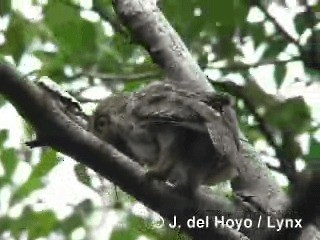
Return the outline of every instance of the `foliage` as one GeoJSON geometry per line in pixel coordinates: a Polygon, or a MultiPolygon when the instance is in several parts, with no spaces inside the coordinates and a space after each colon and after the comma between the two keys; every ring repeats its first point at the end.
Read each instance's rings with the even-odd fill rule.
{"type": "MultiPolygon", "coordinates": [[[[319,70],[320,62],[319,28],[315,27],[315,21],[319,5],[318,1],[304,10],[296,13],[291,20],[297,33],[289,34],[284,25],[278,24],[277,16],[270,15],[267,5],[263,1],[205,0],[177,0],[160,2],[161,9],[178,32],[203,69],[214,76],[229,76],[231,82],[217,82],[212,84],[219,90],[228,92],[237,98],[237,110],[242,130],[253,144],[264,140],[272,150],[270,156],[294,164],[297,159],[302,159],[312,167],[319,163],[320,150],[319,131],[319,110],[300,97],[279,97],[278,92],[296,82],[292,77],[297,66],[302,68],[301,81],[304,89],[315,86],[320,78],[319,70]],[[302,151],[299,139],[301,135],[308,136],[310,140],[309,149],[302,151]],[[274,86],[273,92],[268,91],[266,86],[274,86]],[[309,33],[307,40],[303,41],[302,35],[309,33]],[[236,83],[236,79],[241,79],[242,85],[236,83]]],[[[133,91],[159,75],[157,67],[152,62],[146,51],[136,45],[120,22],[112,9],[111,0],[94,0],[91,8],[71,0],[50,0],[45,4],[38,0],[32,0],[33,7],[40,7],[44,16],[36,17],[25,9],[14,9],[11,0],[0,0],[0,44],[0,61],[12,61],[30,77],[48,76],[80,99],[88,100],[82,94],[88,89],[99,86],[112,91],[133,91]]],[[[111,204],[108,210],[96,210],[96,203],[88,199],[74,205],[72,213],[63,219],[59,218],[54,210],[50,209],[40,211],[26,200],[45,187],[50,173],[60,162],[57,153],[51,150],[42,150],[38,157],[35,153],[30,155],[23,144],[18,148],[8,147],[8,137],[14,135],[12,131],[0,130],[0,199],[8,188],[10,195],[6,204],[0,202],[0,238],[8,234],[17,240],[26,234],[31,239],[60,235],[69,240],[77,229],[85,229],[84,239],[88,239],[94,228],[90,217],[99,212],[116,210],[121,215],[125,215],[121,219],[122,225],[113,229],[110,239],[135,239],[142,235],[152,239],[180,239],[177,232],[155,229],[146,217],[139,217],[129,211],[136,202],[127,196],[117,197],[115,202],[120,204],[111,204]],[[31,169],[26,179],[17,183],[16,176],[22,163],[31,169]],[[17,217],[10,214],[18,205],[22,209],[17,217]]],[[[79,182],[105,198],[107,197],[95,186],[91,172],[81,165],[76,165],[75,170],[79,182]]],[[[6,104],[5,100],[0,96],[0,109],[6,104]]],[[[288,7],[280,4],[275,7],[284,11],[288,7]]],[[[107,199],[110,203],[115,196],[111,195],[107,199]]],[[[278,171],[286,175],[281,165],[278,171]]],[[[268,0],[268,4],[276,4],[268,0]]]]}

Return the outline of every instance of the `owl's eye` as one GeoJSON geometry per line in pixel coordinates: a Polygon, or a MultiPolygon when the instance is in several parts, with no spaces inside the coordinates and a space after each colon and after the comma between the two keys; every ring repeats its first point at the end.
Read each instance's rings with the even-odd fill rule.
{"type": "Polygon", "coordinates": [[[108,125],[110,124],[110,121],[108,117],[106,116],[102,116],[104,117],[100,117],[96,119],[95,124],[95,128],[97,131],[101,131],[103,129],[108,125]]]}

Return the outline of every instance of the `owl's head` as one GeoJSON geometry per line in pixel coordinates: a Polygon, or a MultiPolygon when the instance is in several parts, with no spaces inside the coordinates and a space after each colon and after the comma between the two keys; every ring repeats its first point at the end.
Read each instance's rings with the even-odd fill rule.
{"type": "Polygon", "coordinates": [[[103,140],[111,143],[116,134],[117,128],[120,125],[124,118],[126,103],[127,105],[127,96],[123,95],[113,95],[101,101],[91,117],[89,123],[89,130],[97,136],[103,140]]]}

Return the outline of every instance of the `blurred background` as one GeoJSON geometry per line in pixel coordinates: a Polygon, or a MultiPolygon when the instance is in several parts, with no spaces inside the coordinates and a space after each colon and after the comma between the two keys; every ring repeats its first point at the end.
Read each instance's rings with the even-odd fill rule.
{"type": "MultiPolygon", "coordinates": [[[[319,169],[320,157],[320,5],[318,0],[174,0],[163,0],[158,4],[167,18],[180,35],[216,90],[226,92],[234,96],[236,100],[236,109],[241,129],[284,190],[290,192],[291,187],[295,185],[301,171],[319,169]]],[[[182,234],[162,226],[159,216],[92,171],[71,159],[48,148],[30,149],[23,143],[35,137],[34,131],[4,98],[0,96],[0,240],[23,239],[81,240],[86,239],[138,240],[155,239],[188,239],[182,234]]],[[[160,69],[154,64],[146,51],[136,43],[114,13],[110,0],[0,0],[0,61],[14,64],[29,82],[44,78],[50,78],[79,100],[88,114],[92,112],[98,101],[115,92],[131,92],[150,82],[164,77],[160,69]]],[[[212,189],[218,194],[231,195],[228,183],[217,186],[212,189]]]]}

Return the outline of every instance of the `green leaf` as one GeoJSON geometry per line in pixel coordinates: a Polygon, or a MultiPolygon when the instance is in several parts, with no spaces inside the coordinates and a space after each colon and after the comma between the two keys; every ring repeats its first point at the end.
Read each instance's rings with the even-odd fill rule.
{"type": "Polygon", "coordinates": [[[311,7],[313,14],[308,11],[298,13],[294,18],[294,24],[297,31],[300,36],[307,30],[316,26],[318,22],[317,16],[316,16],[319,11],[320,7],[319,3],[312,7],[311,7]]]}
{"type": "Polygon", "coordinates": [[[85,199],[85,200],[79,203],[74,209],[73,214],[69,216],[62,221],[60,223],[59,229],[61,229],[66,235],[70,234],[73,230],[79,227],[84,227],[85,223],[88,218],[87,216],[93,212],[93,206],[94,208],[92,201],[88,199],[85,199]]]}
{"type": "Polygon", "coordinates": [[[12,12],[10,15],[10,20],[9,25],[6,31],[4,32],[5,40],[4,44],[0,46],[0,52],[1,52],[0,58],[4,58],[1,56],[8,55],[12,56],[16,63],[19,63],[20,59],[27,49],[30,50],[29,47],[32,43],[35,38],[39,39],[44,41],[48,39],[48,32],[42,23],[32,23],[28,20],[24,18],[24,16],[17,12],[12,12]]]}
{"type": "Polygon", "coordinates": [[[57,157],[57,155],[55,151],[50,149],[43,152],[41,158],[40,162],[35,166],[32,172],[30,177],[35,177],[40,178],[46,176],[53,168],[55,166],[58,164],[57,157]]]}
{"type": "Polygon", "coordinates": [[[272,41],[272,44],[269,44],[268,47],[264,53],[263,56],[265,59],[275,59],[280,53],[284,51],[288,44],[288,43],[280,39],[278,40],[276,40],[272,41]]]}
{"type": "Polygon", "coordinates": [[[46,176],[53,168],[53,167],[57,165],[58,162],[56,158],[56,152],[52,150],[43,151],[40,161],[37,165],[35,165],[29,177],[26,182],[21,185],[13,194],[11,198],[11,204],[13,205],[20,201],[21,199],[25,198],[31,194],[34,191],[43,187],[43,183],[42,178],[46,176]]]}
{"type": "Polygon", "coordinates": [[[133,214],[129,214],[126,219],[127,225],[128,223],[128,228],[132,230],[132,231],[136,231],[139,235],[144,235],[148,237],[156,239],[160,239],[161,233],[160,235],[159,229],[157,229],[153,223],[149,219],[145,219],[141,217],[137,216],[133,214]]]}
{"type": "Polygon", "coordinates": [[[127,81],[129,82],[125,83],[124,87],[123,92],[133,92],[137,90],[143,86],[145,84],[144,81],[127,81]]]}
{"type": "Polygon", "coordinates": [[[306,16],[306,12],[302,12],[298,14],[294,17],[294,24],[297,31],[299,35],[302,35],[307,28],[308,30],[308,16],[306,16]]]}
{"type": "Polygon", "coordinates": [[[80,63],[84,64],[90,61],[94,61],[94,56],[97,51],[97,30],[94,24],[80,17],[80,10],[70,6],[60,1],[49,1],[49,2],[44,9],[45,13],[45,22],[53,34],[59,49],[63,54],[69,62],[80,63]]]}
{"type": "Polygon", "coordinates": [[[37,239],[40,237],[45,237],[49,235],[54,229],[57,225],[58,224],[58,220],[54,212],[50,211],[43,211],[39,212],[33,212],[30,216],[26,216],[26,220],[28,225],[29,238],[30,240],[37,239]],[[30,223],[31,220],[31,225],[30,223]]]}
{"type": "MultiPolygon", "coordinates": [[[[1,143],[0,148],[0,163],[4,170],[4,175],[0,176],[0,190],[2,186],[12,182],[12,177],[15,171],[19,161],[16,154],[14,149],[10,148],[8,149],[4,149],[1,143]]],[[[0,141],[2,141],[4,142],[6,138],[6,131],[1,131],[0,134],[0,141]]]]}
{"type": "Polygon", "coordinates": [[[205,1],[206,7],[203,12],[207,12],[207,14],[211,16],[212,20],[220,30],[218,31],[225,33],[229,36],[229,33],[233,33],[236,27],[244,24],[249,9],[247,4],[238,1],[228,0],[223,1],[217,0],[212,0],[210,1],[205,1]]]}
{"type": "Polygon", "coordinates": [[[122,218],[122,223],[120,227],[115,227],[113,231],[110,239],[114,240],[123,239],[136,239],[136,237],[141,235],[145,236],[149,239],[157,239],[161,240],[172,239],[178,239],[183,240],[188,238],[179,232],[165,227],[159,228],[155,224],[152,219],[145,218],[129,213],[123,220],[122,218]]]}
{"type": "MultiPolygon", "coordinates": [[[[1,96],[0,97],[0,108],[6,103],[5,99],[1,96]]],[[[1,64],[1,60],[0,58],[0,62],[1,64]]],[[[0,57],[1,59],[1,55],[0,57]]]]}
{"type": "Polygon", "coordinates": [[[95,7],[99,7],[99,8],[103,7],[105,8],[110,7],[108,8],[112,7],[112,0],[93,0],[92,3],[93,1],[93,6],[95,7]]]}
{"type": "Polygon", "coordinates": [[[134,233],[131,229],[121,228],[118,228],[114,229],[111,236],[110,235],[110,240],[136,240],[139,236],[140,235],[135,232],[134,233]]]}
{"type": "Polygon", "coordinates": [[[41,76],[47,76],[55,80],[55,82],[59,83],[65,78],[64,71],[64,67],[66,63],[64,57],[61,53],[53,53],[41,51],[37,51],[33,54],[37,57],[43,62],[43,67],[40,69],[39,74],[41,76]]]}
{"type": "Polygon", "coordinates": [[[285,100],[287,101],[275,105],[267,109],[265,116],[266,121],[271,125],[276,128],[286,132],[289,132],[294,135],[298,134],[305,130],[310,126],[311,116],[309,108],[302,97],[295,97],[285,100]]]}
{"type": "Polygon", "coordinates": [[[304,46],[302,46],[301,51],[301,57],[303,62],[306,67],[306,69],[310,68],[319,71],[320,69],[320,50],[319,46],[320,38],[320,30],[315,30],[312,35],[309,36],[304,46]]]}
{"type": "Polygon", "coordinates": [[[85,216],[89,214],[93,211],[93,203],[90,199],[86,199],[84,200],[77,205],[74,210],[76,211],[74,212],[78,212],[82,215],[85,216]]]}
{"type": "Polygon", "coordinates": [[[161,8],[170,22],[181,36],[188,47],[193,46],[193,43],[197,43],[200,45],[208,44],[213,40],[221,39],[222,38],[230,40],[235,32],[236,29],[244,25],[249,9],[248,4],[244,1],[239,1],[227,0],[223,1],[219,0],[198,0],[192,1],[177,0],[173,1],[161,1],[161,8]],[[198,16],[194,16],[196,12],[201,14],[198,16]]]}
{"type": "Polygon", "coordinates": [[[60,222],[60,226],[59,228],[63,231],[65,235],[68,235],[73,232],[76,228],[81,227],[84,225],[84,220],[82,215],[77,212],[73,212],[73,214],[69,216],[62,221],[60,222]]]}
{"type": "Polygon", "coordinates": [[[276,65],[275,67],[274,76],[277,87],[278,89],[282,84],[283,82],[287,72],[287,68],[285,64],[279,64],[281,65],[276,65]]]}
{"type": "Polygon", "coordinates": [[[10,230],[11,232],[11,227],[14,226],[14,219],[13,221],[10,217],[6,216],[2,216],[1,218],[0,216],[0,234],[1,234],[6,231],[10,230]]]}
{"type": "Polygon", "coordinates": [[[10,12],[11,8],[11,0],[1,0],[0,3],[0,17],[6,15],[4,14],[8,14],[10,12]]]}
{"type": "Polygon", "coordinates": [[[8,28],[5,33],[5,36],[6,40],[3,46],[0,46],[0,51],[7,54],[12,56],[16,63],[18,63],[28,44],[27,39],[25,34],[27,21],[19,14],[12,14],[8,28]]]}
{"type": "Polygon", "coordinates": [[[149,223],[142,218],[130,213],[122,220],[125,223],[120,225],[122,226],[118,226],[114,228],[110,239],[112,240],[129,239],[135,239],[139,236],[142,235],[145,229],[145,225],[149,223]]]}
{"type": "Polygon", "coordinates": [[[5,172],[5,178],[8,180],[6,181],[10,181],[15,170],[17,166],[19,160],[16,154],[15,149],[11,148],[7,149],[5,149],[1,150],[1,159],[0,159],[5,172]]]}
{"type": "Polygon", "coordinates": [[[257,108],[261,107],[266,108],[277,104],[279,102],[278,101],[275,96],[272,95],[265,92],[265,90],[255,81],[249,78],[248,78],[245,85],[239,89],[240,91],[240,95],[249,101],[257,108]]]}
{"type": "Polygon", "coordinates": [[[212,44],[215,54],[217,54],[220,59],[228,59],[232,61],[234,61],[234,56],[238,53],[238,49],[236,47],[231,38],[231,36],[227,37],[222,37],[221,33],[219,39],[216,44],[212,44]]]}
{"type": "Polygon", "coordinates": [[[16,204],[21,200],[29,196],[34,191],[43,187],[43,183],[42,183],[41,179],[37,178],[30,178],[14,192],[11,198],[10,205],[12,206],[16,204]]]}
{"type": "Polygon", "coordinates": [[[254,42],[254,46],[257,47],[263,42],[266,41],[266,36],[264,28],[259,24],[254,23],[248,23],[245,28],[247,32],[248,35],[252,36],[254,42]]]}
{"type": "Polygon", "coordinates": [[[309,150],[309,152],[305,157],[304,155],[304,159],[308,162],[320,161],[320,142],[318,142],[315,138],[311,138],[309,150]]]}
{"type": "Polygon", "coordinates": [[[7,139],[8,137],[8,131],[7,129],[3,129],[1,130],[0,131],[0,149],[2,149],[3,145],[7,139]]]}
{"type": "Polygon", "coordinates": [[[76,164],[74,167],[75,174],[79,182],[83,183],[85,185],[90,187],[91,185],[91,181],[90,176],[89,176],[87,171],[88,171],[87,167],[85,165],[81,164],[76,164]]]}
{"type": "Polygon", "coordinates": [[[36,239],[42,237],[46,237],[54,230],[58,223],[58,220],[54,212],[46,210],[39,212],[33,211],[30,207],[26,207],[23,212],[21,216],[17,219],[11,219],[12,223],[10,224],[10,228],[11,232],[17,240],[22,232],[27,231],[28,233],[28,239],[31,240],[36,239]]]}
{"type": "MultiPolygon", "coordinates": [[[[3,167],[4,171],[4,175],[2,176],[0,176],[0,190],[2,186],[6,184],[11,183],[12,179],[12,175],[13,175],[17,167],[19,159],[17,157],[15,150],[11,148],[5,149],[1,148],[3,147],[1,145],[0,152],[1,152],[0,159],[1,166],[3,167]]],[[[3,138],[4,132],[1,132],[1,138],[3,138]]]]}
{"type": "Polygon", "coordinates": [[[126,224],[120,224],[122,225],[114,228],[110,237],[110,240],[124,240],[122,239],[130,240],[134,240],[138,238],[141,234],[135,229],[131,227],[130,220],[126,219],[125,220],[126,224]]]}

